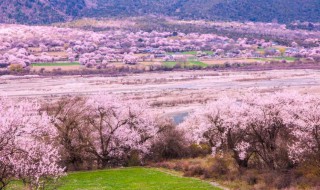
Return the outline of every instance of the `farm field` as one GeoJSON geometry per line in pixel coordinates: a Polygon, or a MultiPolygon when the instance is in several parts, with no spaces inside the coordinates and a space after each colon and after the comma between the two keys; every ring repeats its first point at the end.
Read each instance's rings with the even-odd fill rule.
{"type": "Polygon", "coordinates": [[[76,62],[64,62],[66,63],[60,62],[62,63],[33,63],[32,66],[35,67],[50,66],[74,66],[74,65],[78,66],[80,64],[76,62]]]}
{"type": "MultiPolygon", "coordinates": [[[[167,54],[172,55],[176,54],[189,55],[197,55],[197,51],[186,51],[184,52],[177,52],[179,53],[174,52],[170,52],[167,54]]],[[[212,51],[202,51],[209,55],[213,55],[214,52],[212,51]]]]}
{"type": "Polygon", "coordinates": [[[168,62],[164,62],[164,64],[166,67],[173,68],[177,63],[178,62],[170,61],[166,61],[168,62]]]}
{"type": "MultiPolygon", "coordinates": [[[[68,58],[68,54],[64,51],[59,51],[55,52],[47,52],[48,55],[53,57],[57,57],[58,56],[64,58],[68,58]]],[[[37,51],[39,52],[35,52],[34,55],[36,55],[40,56],[41,55],[41,51],[37,51]]]]}
{"type": "Polygon", "coordinates": [[[223,58],[219,59],[208,59],[201,61],[204,63],[210,65],[222,65],[226,63],[248,63],[261,62],[263,61],[247,58],[240,58],[242,59],[236,58],[223,58]]]}
{"type": "Polygon", "coordinates": [[[32,64],[31,69],[32,70],[38,71],[43,70],[48,71],[61,70],[59,69],[66,71],[76,70],[80,70],[81,68],[80,64],[76,62],[73,62],[69,63],[36,63],[32,64]]]}
{"type": "Polygon", "coordinates": [[[290,62],[292,62],[296,60],[296,58],[292,57],[275,57],[273,58],[254,58],[254,60],[263,61],[275,61],[284,60],[290,62]]]}
{"type": "MultiPolygon", "coordinates": [[[[191,68],[195,67],[204,68],[214,65],[223,65],[227,63],[231,64],[238,63],[248,63],[246,64],[255,63],[260,63],[262,64],[268,61],[280,61],[284,60],[288,62],[292,62],[296,60],[295,58],[291,57],[285,57],[263,58],[213,58],[199,59],[192,56],[195,54],[190,54],[193,52],[182,52],[183,55],[191,55],[185,62],[173,61],[164,61],[161,59],[156,59],[152,60],[142,61],[135,65],[127,65],[122,62],[109,62],[109,66],[118,68],[121,67],[129,67],[138,68],[144,70],[148,66],[156,65],[157,66],[163,66],[167,68],[174,68],[175,66],[179,66],[179,68],[191,68]]],[[[36,71],[44,70],[49,71],[60,70],[65,71],[80,70],[86,67],[81,65],[77,62],[50,62],[48,63],[35,63],[31,64],[31,70],[36,71]]],[[[95,70],[95,67],[89,69],[95,70]]],[[[141,56],[143,55],[138,55],[141,56]]]]}
{"type": "Polygon", "coordinates": [[[179,64],[181,68],[186,68],[196,66],[200,66],[198,67],[204,68],[208,66],[208,65],[203,62],[194,60],[190,60],[184,63],[180,63],[173,61],[168,61],[163,63],[165,67],[172,68],[176,66],[178,64],[179,64]]]}
{"type": "MultiPolygon", "coordinates": [[[[138,167],[136,168],[110,169],[111,170],[101,170],[85,172],[78,172],[70,173],[66,176],[61,179],[57,188],[61,190],[95,190],[99,189],[112,190],[155,190],[159,189],[164,190],[177,190],[175,189],[184,190],[219,190],[220,188],[215,187],[208,182],[202,181],[197,179],[182,177],[179,174],[164,170],[149,168],[142,168],[138,167]]],[[[7,189],[11,190],[22,190],[21,186],[17,183],[12,185],[7,189]]]]}

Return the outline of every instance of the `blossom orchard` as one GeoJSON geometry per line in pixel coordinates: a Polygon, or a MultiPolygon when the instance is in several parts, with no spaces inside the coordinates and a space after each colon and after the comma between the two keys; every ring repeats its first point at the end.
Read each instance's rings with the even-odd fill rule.
{"type": "Polygon", "coordinates": [[[212,148],[213,154],[223,155],[230,152],[240,167],[248,167],[250,160],[259,162],[265,167],[272,169],[278,169],[291,167],[304,161],[311,160],[318,167],[320,167],[319,159],[320,155],[320,132],[319,128],[320,116],[319,108],[320,104],[320,98],[312,96],[293,94],[285,94],[263,95],[259,96],[250,94],[236,99],[228,98],[223,98],[209,104],[205,107],[192,114],[179,126],[187,131],[188,139],[193,142],[199,143],[208,143],[212,148]]]}
{"type": "Polygon", "coordinates": [[[75,97],[64,101],[60,100],[53,103],[48,109],[34,102],[27,101],[14,102],[7,99],[1,99],[0,104],[0,178],[0,189],[6,188],[10,181],[18,179],[22,180],[26,186],[36,189],[43,185],[47,179],[56,179],[65,174],[65,171],[72,170],[87,169],[89,168],[81,168],[80,164],[93,168],[104,168],[108,166],[118,166],[123,164],[123,161],[127,159],[132,151],[137,152],[141,158],[148,153],[151,146],[152,140],[158,133],[161,127],[159,115],[150,109],[143,101],[130,103],[110,96],[101,95],[84,98],[75,97]]]}
{"type": "MultiPolygon", "coordinates": [[[[139,161],[143,162],[144,158],[152,153],[151,149],[170,121],[143,101],[126,101],[112,96],[102,95],[98,96],[63,98],[41,106],[37,102],[26,100],[16,102],[2,97],[0,101],[0,189],[4,189],[11,181],[19,179],[27,186],[32,189],[36,189],[46,184],[46,179],[55,180],[71,170],[90,169],[126,165],[132,153],[138,153],[139,161]]],[[[272,170],[291,168],[303,162],[309,162],[320,169],[320,114],[319,110],[320,98],[313,96],[294,94],[255,95],[251,94],[236,98],[223,98],[210,103],[194,112],[182,123],[178,126],[178,130],[184,132],[182,140],[191,144],[208,144],[212,149],[212,153],[219,157],[230,153],[241,168],[249,167],[254,163],[272,170]]]]}

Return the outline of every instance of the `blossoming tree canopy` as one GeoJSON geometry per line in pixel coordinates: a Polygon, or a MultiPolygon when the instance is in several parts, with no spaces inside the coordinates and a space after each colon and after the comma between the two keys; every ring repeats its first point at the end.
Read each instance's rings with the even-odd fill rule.
{"type": "Polygon", "coordinates": [[[227,98],[220,99],[193,113],[180,127],[188,131],[190,140],[199,143],[203,142],[207,143],[212,147],[213,153],[226,152],[232,152],[233,156],[239,165],[244,167],[248,167],[248,162],[253,154],[257,155],[267,167],[272,169],[289,167],[287,165],[298,161],[308,156],[319,157],[320,153],[319,141],[320,143],[319,129],[320,113],[317,111],[320,104],[320,99],[316,97],[293,94],[277,94],[264,96],[246,95],[237,99],[227,98]]]}
{"type": "Polygon", "coordinates": [[[149,110],[147,105],[144,103],[120,101],[116,98],[112,98],[109,96],[96,96],[89,99],[88,103],[91,107],[91,117],[88,119],[89,125],[92,129],[88,139],[90,145],[90,150],[96,154],[102,167],[105,167],[111,159],[115,157],[119,159],[130,150],[136,150],[145,155],[149,151],[150,145],[150,139],[156,135],[158,131],[157,124],[157,114],[149,110]]]}
{"type": "Polygon", "coordinates": [[[64,169],[59,166],[58,163],[60,159],[57,148],[52,143],[57,131],[50,123],[49,117],[45,113],[41,114],[38,113],[39,106],[36,102],[22,101],[18,103],[2,98],[4,99],[0,99],[0,157],[0,189],[5,187],[10,181],[17,178],[23,180],[23,182],[32,186],[38,186],[41,181],[46,177],[57,177],[63,174],[64,169]]]}

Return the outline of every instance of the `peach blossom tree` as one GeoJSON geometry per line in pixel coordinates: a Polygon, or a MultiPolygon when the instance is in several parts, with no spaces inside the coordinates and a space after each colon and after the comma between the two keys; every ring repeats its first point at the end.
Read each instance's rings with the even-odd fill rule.
{"type": "Polygon", "coordinates": [[[9,182],[15,179],[19,179],[23,181],[25,185],[31,188],[38,188],[45,183],[46,179],[51,178],[55,179],[63,174],[64,170],[58,163],[60,159],[57,148],[51,143],[57,133],[49,121],[49,117],[45,113],[41,114],[38,113],[39,106],[36,102],[23,101],[16,103],[7,99],[3,98],[0,101],[0,184],[0,189],[5,188],[9,182]]]}
{"type": "Polygon", "coordinates": [[[319,157],[320,149],[319,125],[320,117],[318,110],[320,103],[320,99],[316,97],[306,96],[288,93],[290,94],[260,95],[246,95],[237,99],[227,98],[220,99],[214,102],[210,103],[205,107],[196,111],[179,126],[188,131],[190,140],[197,143],[206,142],[212,147],[213,153],[231,153],[240,167],[247,167],[250,159],[254,159],[269,169],[278,169],[290,167],[295,163],[312,158],[314,159],[319,157]]]}
{"type": "Polygon", "coordinates": [[[132,151],[138,151],[141,156],[148,153],[151,143],[151,139],[156,136],[159,129],[157,123],[158,119],[156,113],[151,111],[145,103],[121,101],[121,100],[107,96],[94,96],[89,99],[88,103],[91,107],[91,112],[87,118],[88,126],[90,127],[91,131],[88,138],[88,144],[90,144],[88,151],[94,155],[95,155],[97,161],[100,169],[112,164],[111,162],[115,160],[119,163],[132,151]]]}

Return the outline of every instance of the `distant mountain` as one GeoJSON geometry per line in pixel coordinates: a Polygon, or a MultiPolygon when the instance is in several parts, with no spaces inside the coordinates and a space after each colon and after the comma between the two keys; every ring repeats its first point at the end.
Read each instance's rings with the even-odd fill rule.
{"type": "Polygon", "coordinates": [[[254,21],[269,22],[275,20],[281,23],[286,23],[291,22],[296,20],[314,22],[320,22],[320,0],[226,0],[225,2],[214,6],[211,10],[213,11],[222,18],[227,18],[233,20],[247,20],[254,21]]]}
{"type": "Polygon", "coordinates": [[[15,22],[19,23],[38,24],[64,21],[76,18],[87,17],[102,17],[125,16],[137,16],[147,14],[159,14],[189,19],[213,19],[243,21],[257,21],[266,22],[277,21],[282,23],[286,23],[298,20],[303,21],[316,22],[320,22],[320,0],[229,0],[1,0],[0,5],[0,22],[12,23],[15,22]]]}
{"type": "Polygon", "coordinates": [[[0,22],[9,23],[17,23],[36,24],[49,23],[69,20],[76,17],[80,16],[82,10],[87,8],[86,4],[84,0],[0,0],[0,22]]]}

